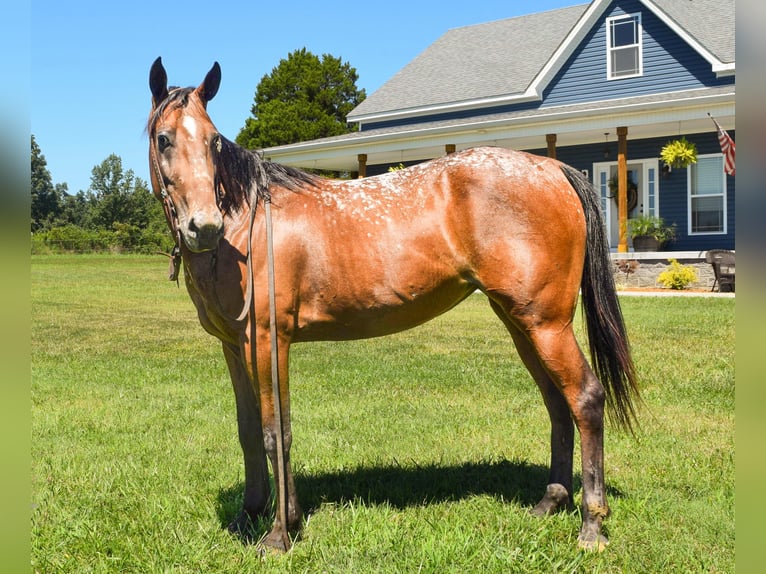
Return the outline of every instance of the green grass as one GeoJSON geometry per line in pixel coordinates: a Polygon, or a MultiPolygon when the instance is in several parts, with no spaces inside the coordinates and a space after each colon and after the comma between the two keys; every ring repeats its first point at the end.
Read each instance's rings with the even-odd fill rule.
{"type": "Polygon", "coordinates": [[[166,264],[162,258],[129,256],[35,256],[32,260],[32,572],[190,573],[195,572],[734,572],[734,299],[624,298],[622,302],[647,403],[637,439],[606,427],[606,479],[612,514],[605,524],[611,543],[602,555],[577,551],[578,511],[536,520],[526,512],[542,496],[547,476],[549,428],[541,397],[518,359],[508,336],[479,294],[439,319],[407,333],[368,341],[295,345],[291,359],[294,436],[293,458],[298,491],[309,518],[300,541],[288,555],[260,557],[258,549],[223,530],[240,505],[243,476],[231,387],[218,342],[203,332],[185,290],[164,280],[166,264]]]}

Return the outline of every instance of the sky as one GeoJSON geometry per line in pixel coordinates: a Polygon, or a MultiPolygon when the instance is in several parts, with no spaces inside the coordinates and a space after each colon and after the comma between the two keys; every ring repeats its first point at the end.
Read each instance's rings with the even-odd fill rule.
{"type": "Polygon", "coordinates": [[[207,107],[212,120],[222,134],[233,141],[249,116],[258,82],[294,50],[305,48],[317,55],[329,54],[350,64],[358,73],[357,87],[371,94],[449,29],[579,4],[584,0],[491,0],[470,2],[450,0],[388,0],[384,2],[315,1],[293,0],[289,2],[169,0],[138,0],[111,2],[84,0],[43,0],[30,3],[30,85],[28,106],[31,131],[45,157],[54,184],[67,183],[70,194],[89,190],[91,171],[111,154],[121,156],[123,168],[148,181],[148,142],[144,129],[150,106],[148,76],[151,63],[161,55],[171,85],[197,86],[216,60],[222,67],[222,82],[217,96],[207,107]]]}

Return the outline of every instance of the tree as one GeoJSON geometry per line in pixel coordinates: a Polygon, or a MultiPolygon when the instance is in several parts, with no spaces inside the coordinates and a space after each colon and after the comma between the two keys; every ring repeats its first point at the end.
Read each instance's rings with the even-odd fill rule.
{"type": "Polygon", "coordinates": [[[80,190],[76,195],[69,195],[66,184],[57,184],[61,209],[60,215],[56,219],[55,225],[73,225],[81,227],[85,226],[88,220],[89,214],[89,205],[88,198],[84,191],[80,190]]]}
{"type": "Polygon", "coordinates": [[[32,134],[31,139],[31,231],[37,231],[43,228],[53,220],[60,213],[59,196],[53,184],[51,175],[48,169],[46,159],[32,134]]]}
{"type": "Polygon", "coordinates": [[[92,227],[98,227],[106,229],[114,229],[115,224],[126,224],[141,228],[147,227],[152,219],[153,212],[157,212],[154,199],[149,191],[146,183],[140,178],[135,177],[133,170],[123,171],[121,158],[117,155],[111,154],[100,164],[93,168],[89,190],[89,222],[92,227]]]}
{"type": "Polygon", "coordinates": [[[366,92],[355,87],[358,76],[355,68],[326,53],[320,58],[304,48],[293,52],[268,74],[263,77],[257,87],[252,108],[252,117],[247,119],[245,125],[236,138],[237,143],[247,148],[254,149],[293,143],[348,133],[357,129],[346,124],[346,115],[366,98],[366,92]]]}

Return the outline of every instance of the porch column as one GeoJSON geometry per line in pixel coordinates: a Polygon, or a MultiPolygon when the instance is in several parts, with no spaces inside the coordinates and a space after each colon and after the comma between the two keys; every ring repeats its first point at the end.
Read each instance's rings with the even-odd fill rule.
{"type": "Polygon", "coordinates": [[[627,141],[628,127],[617,127],[618,145],[618,206],[619,238],[617,251],[621,253],[628,253],[627,236],[627,218],[628,214],[627,205],[627,141]]]}
{"type": "Polygon", "coordinates": [[[556,159],[556,146],[557,136],[554,132],[553,134],[546,134],[547,150],[548,157],[556,159]]]}
{"type": "Polygon", "coordinates": [[[446,155],[453,154],[456,150],[456,145],[454,144],[446,144],[445,147],[445,151],[446,155]]]}
{"type": "Polygon", "coordinates": [[[366,170],[367,154],[358,154],[357,158],[359,167],[358,172],[358,178],[362,178],[366,177],[366,170]]]}

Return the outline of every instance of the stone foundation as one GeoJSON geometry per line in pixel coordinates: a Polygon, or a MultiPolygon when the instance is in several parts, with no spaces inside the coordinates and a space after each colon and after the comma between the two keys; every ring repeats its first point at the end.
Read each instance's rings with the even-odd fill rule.
{"type": "Polygon", "coordinates": [[[614,276],[616,285],[620,288],[630,287],[641,288],[648,288],[663,287],[657,280],[658,275],[670,266],[669,259],[674,258],[681,264],[695,268],[698,277],[697,281],[689,285],[688,288],[710,290],[714,282],[714,274],[712,266],[705,261],[706,252],[647,252],[611,253],[612,261],[614,265],[614,276]],[[626,269],[631,271],[626,274],[626,269]]]}

